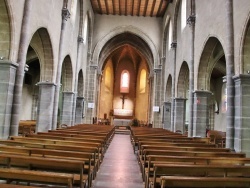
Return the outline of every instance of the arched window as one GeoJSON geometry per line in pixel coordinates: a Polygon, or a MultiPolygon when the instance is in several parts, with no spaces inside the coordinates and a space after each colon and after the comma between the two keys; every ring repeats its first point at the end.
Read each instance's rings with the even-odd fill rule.
{"type": "Polygon", "coordinates": [[[187,21],[186,14],[186,0],[182,0],[181,9],[181,28],[182,32],[185,27],[186,25],[186,19],[187,21]]]}
{"type": "Polygon", "coordinates": [[[77,7],[77,1],[79,0],[72,0],[71,3],[71,11],[70,9],[71,16],[70,16],[72,20],[72,23],[75,24],[76,15],[77,7]]]}
{"type": "Polygon", "coordinates": [[[125,71],[122,71],[121,76],[120,89],[120,93],[129,93],[129,86],[130,76],[128,71],[127,70],[123,70],[125,71]]]}
{"type": "Polygon", "coordinates": [[[84,26],[83,30],[83,34],[84,44],[86,44],[88,32],[88,17],[87,14],[84,21],[84,25],[83,28],[84,26]]]}
{"type": "Polygon", "coordinates": [[[172,23],[170,20],[169,25],[169,35],[168,39],[169,45],[169,49],[171,49],[172,39],[173,41],[172,36],[172,31],[173,33],[172,28],[172,23]]]}
{"type": "Polygon", "coordinates": [[[140,75],[140,93],[145,93],[146,91],[146,70],[144,69],[142,69],[140,75]]]}

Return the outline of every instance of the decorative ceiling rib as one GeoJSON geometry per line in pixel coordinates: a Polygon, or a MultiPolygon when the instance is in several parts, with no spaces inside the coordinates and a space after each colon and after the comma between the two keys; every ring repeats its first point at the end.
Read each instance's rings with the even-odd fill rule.
{"type": "Polygon", "coordinates": [[[172,2],[172,0],[90,0],[92,5],[93,10],[96,14],[113,15],[137,16],[141,16],[148,17],[148,16],[153,17],[163,17],[165,13],[168,6],[168,4],[172,2]]]}

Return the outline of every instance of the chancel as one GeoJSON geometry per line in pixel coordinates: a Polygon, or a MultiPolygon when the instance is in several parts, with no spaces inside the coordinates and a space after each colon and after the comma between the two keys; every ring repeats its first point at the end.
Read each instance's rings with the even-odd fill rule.
{"type": "Polygon", "coordinates": [[[250,141],[249,109],[250,103],[250,0],[84,0],[0,0],[0,187],[54,187],[85,188],[128,187],[148,188],[165,187],[249,187],[250,141]]]}

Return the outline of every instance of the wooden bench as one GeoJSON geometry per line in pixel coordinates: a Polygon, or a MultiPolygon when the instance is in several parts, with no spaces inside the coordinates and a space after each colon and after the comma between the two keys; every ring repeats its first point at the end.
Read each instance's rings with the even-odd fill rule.
{"type": "Polygon", "coordinates": [[[74,182],[78,181],[77,184],[79,184],[81,188],[85,187],[85,185],[88,179],[88,174],[84,174],[84,167],[85,163],[84,161],[72,160],[50,158],[38,157],[14,155],[15,154],[13,154],[4,153],[0,154],[0,164],[5,167],[11,168],[15,167],[20,168],[27,168],[30,170],[34,170],[32,169],[39,170],[43,170],[54,172],[52,171],[57,172],[70,173],[74,172],[74,178],[75,176],[74,182]],[[76,174],[80,174],[77,177],[76,174]]]}
{"type": "Polygon", "coordinates": [[[225,147],[226,136],[226,132],[219,131],[215,130],[209,130],[207,134],[207,135],[210,139],[210,142],[215,144],[219,147],[225,147]]]}
{"type": "Polygon", "coordinates": [[[50,172],[40,171],[24,170],[18,169],[4,168],[0,168],[0,177],[1,179],[5,179],[8,181],[16,180],[20,181],[20,180],[28,182],[32,182],[49,183],[57,184],[62,185],[66,185],[70,188],[74,187],[73,186],[74,180],[74,175],[72,174],[60,173],[50,172]]]}
{"type": "Polygon", "coordinates": [[[245,188],[249,188],[250,186],[250,178],[229,177],[195,177],[175,176],[162,176],[160,182],[161,180],[161,188],[184,187],[184,188],[188,187],[192,187],[192,188],[196,187],[201,188],[201,187],[206,188],[216,188],[214,187],[221,188],[229,187],[234,188],[238,187],[245,188]]]}
{"type": "Polygon", "coordinates": [[[154,164],[154,174],[153,178],[149,178],[149,187],[156,187],[157,183],[159,186],[161,183],[161,176],[187,176],[200,177],[202,176],[207,177],[205,176],[212,177],[249,177],[250,173],[250,166],[246,166],[224,165],[200,165],[168,164],[154,164]]]}
{"type": "Polygon", "coordinates": [[[89,153],[85,153],[73,151],[54,150],[46,149],[34,148],[20,147],[6,146],[0,145],[0,152],[2,153],[6,153],[18,155],[35,156],[47,158],[75,160],[84,161],[86,165],[84,167],[87,172],[89,178],[88,181],[88,185],[91,185],[92,183],[92,179],[96,173],[95,170],[96,170],[95,163],[93,158],[94,158],[93,154],[89,153]]]}
{"type": "Polygon", "coordinates": [[[3,188],[38,188],[40,187],[30,186],[20,185],[10,184],[6,184],[0,183],[0,187],[3,188]]]}
{"type": "Polygon", "coordinates": [[[153,176],[153,165],[156,164],[183,164],[202,165],[240,165],[238,166],[250,165],[250,158],[234,158],[216,157],[199,157],[179,156],[167,156],[153,155],[149,155],[147,159],[146,160],[146,164],[144,168],[145,178],[145,187],[148,187],[148,183],[150,175],[151,176],[153,176]]]}
{"type": "Polygon", "coordinates": [[[21,120],[20,122],[19,120],[18,134],[24,136],[29,134],[33,134],[35,133],[36,125],[36,120],[21,120]]]}

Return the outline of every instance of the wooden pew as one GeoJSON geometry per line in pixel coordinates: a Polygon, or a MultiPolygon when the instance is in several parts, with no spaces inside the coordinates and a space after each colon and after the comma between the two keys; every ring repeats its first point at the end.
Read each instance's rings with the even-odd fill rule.
{"type": "Polygon", "coordinates": [[[184,187],[182,188],[192,187],[192,188],[196,187],[201,188],[201,187],[206,188],[215,188],[213,187],[222,188],[228,187],[234,188],[238,187],[245,188],[249,188],[250,186],[250,178],[230,177],[195,177],[177,176],[162,176],[160,182],[161,180],[161,188],[184,187]]]}
{"type": "Polygon", "coordinates": [[[219,131],[215,130],[209,130],[208,133],[207,132],[209,139],[210,137],[210,142],[215,144],[219,147],[225,147],[226,136],[226,132],[219,131]]]}
{"type": "Polygon", "coordinates": [[[144,170],[145,174],[145,187],[148,187],[149,177],[154,175],[153,174],[153,165],[156,164],[183,164],[202,165],[236,165],[234,166],[240,165],[238,166],[250,165],[250,158],[236,158],[216,157],[200,157],[180,156],[171,156],[153,155],[149,155],[146,161],[147,164],[144,170]]]}
{"type": "Polygon", "coordinates": [[[0,156],[0,164],[5,167],[11,168],[15,167],[20,168],[27,168],[30,170],[34,170],[32,169],[39,170],[44,170],[53,172],[59,172],[70,173],[74,172],[74,182],[77,181],[81,188],[85,187],[85,185],[88,179],[88,174],[84,174],[84,168],[85,162],[83,161],[73,160],[61,159],[38,157],[27,156],[10,154],[6,153],[1,153],[0,156]],[[79,176],[75,175],[79,173],[79,176]]]}
{"type": "Polygon", "coordinates": [[[198,177],[202,176],[215,177],[249,177],[250,173],[250,166],[245,166],[225,165],[200,165],[168,164],[154,164],[154,174],[153,178],[149,178],[149,187],[155,188],[157,184],[161,184],[161,176],[189,176],[198,177]]]}
{"type": "Polygon", "coordinates": [[[144,149],[143,152],[142,157],[141,157],[139,162],[141,170],[142,170],[143,179],[145,179],[145,174],[143,171],[146,166],[147,160],[147,156],[151,155],[155,155],[172,156],[185,156],[196,157],[194,156],[201,157],[239,157],[244,157],[246,156],[245,153],[241,153],[223,152],[214,152],[196,151],[182,151],[164,150],[158,150],[144,149]]]}
{"type": "Polygon", "coordinates": [[[3,188],[38,188],[40,187],[30,186],[20,185],[10,184],[6,184],[0,183],[0,187],[3,188]]]}
{"type": "Polygon", "coordinates": [[[84,166],[88,174],[89,179],[88,180],[88,185],[91,185],[92,183],[92,178],[96,172],[94,171],[96,170],[94,164],[93,158],[94,158],[93,154],[73,151],[56,150],[44,149],[36,148],[20,147],[6,146],[0,145],[0,152],[3,153],[15,154],[16,155],[37,156],[47,158],[64,159],[84,161],[86,165],[84,166]]]}
{"type": "Polygon", "coordinates": [[[29,134],[33,134],[35,133],[36,125],[36,120],[21,120],[20,122],[19,120],[18,134],[24,136],[29,134]]]}
{"type": "Polygon", "coordinates": [[[4,168],[0,168],[0,177],[1,179],[5,179],[9,181],[14,180],[20,180],[30,182],[52,183],[55,184],[66,185],[70,188],[74,187],[73,186],[74,180],[74,175],[72,174],[50,172],[40,171],[24,170],[18,169],[4,168]]]}

